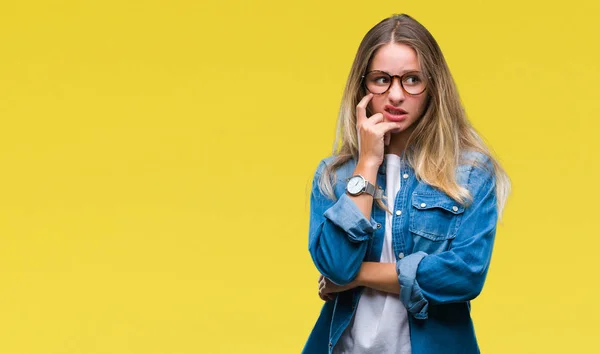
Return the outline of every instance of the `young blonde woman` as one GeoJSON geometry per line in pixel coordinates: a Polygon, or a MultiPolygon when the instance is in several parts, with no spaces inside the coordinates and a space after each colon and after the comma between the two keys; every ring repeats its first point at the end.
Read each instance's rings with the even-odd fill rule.
{"type": "Polygon", "coordinates": [[[347,81],[340,112],[334,155],[321,161],[314,176],[310,205],[309,251],[319,272],[319,296],[326,301],[304,349],[304,353],[361,353],[466,354],[479,352],[470,312],[470,301],[481,293],[490,264],[497,223],[510,189],[509,179],[467,119],[454,82],[439,46],[428,30],[408,15],[397,15],[384,20],[371,29],[361,42],[347,81]]]}

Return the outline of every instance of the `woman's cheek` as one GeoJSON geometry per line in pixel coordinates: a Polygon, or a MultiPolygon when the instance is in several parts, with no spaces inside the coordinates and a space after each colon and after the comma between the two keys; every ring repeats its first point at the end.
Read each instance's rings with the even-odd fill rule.
{"type": "Polygon", "coordinates": [[[370,101],[367,107],[367,117],[369,117],[378,112],[376,108],[376,106],[373,101],[373,100],[370,101]]]}
{"type": "Polygon", "coordinates": [[[383,113],[383,106],[381,103],[379,99],[379,97],[376,98],[378,99],[374,98],[370,101],[368,105],[370,114],[369,116],[374,114],[377,113],[383,113]]]}

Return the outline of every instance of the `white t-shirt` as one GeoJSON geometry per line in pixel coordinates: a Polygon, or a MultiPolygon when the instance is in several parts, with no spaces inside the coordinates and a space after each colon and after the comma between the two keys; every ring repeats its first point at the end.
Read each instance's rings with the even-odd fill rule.
{"type": "MultiPolygon", "coordinates": [[[[411,354],[411,348],[408,318],[406,309],[399,299],[399,295],[382,292],[369,288],[365,288],[359,300],[355,315],[335,346],[332,353],[337,354],[411,354]]],[[[386,171],[387,207],[393,213],[395,198],[401,186],[400,170],[401,161],[399,156],[392,154],[385,154],[386,171]]],[[[380,261],[382,263],[396,263],[392,245],[392,222],[393,214],[386,213],[386,224],[384,241],[380,261]]]]}

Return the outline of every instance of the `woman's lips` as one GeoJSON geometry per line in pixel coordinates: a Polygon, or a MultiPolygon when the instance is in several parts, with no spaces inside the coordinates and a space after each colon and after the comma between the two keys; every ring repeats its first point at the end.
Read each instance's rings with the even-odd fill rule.
{"type": "Polygon", "coordinates": [[[399,122],[404,120],[408,117],[408,113],[405,111],[401,109],[397,109],[391,108],[386,107],[383,113],[385,118],[389,121],[399,122]]]}

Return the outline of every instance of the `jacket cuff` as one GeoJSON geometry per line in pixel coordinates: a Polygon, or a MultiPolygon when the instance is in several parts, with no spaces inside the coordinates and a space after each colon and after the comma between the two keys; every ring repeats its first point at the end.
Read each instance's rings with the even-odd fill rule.
{"type": "Polygon", "coordinates": [[[341,196],[335,204],[325,211],[324,216],[334,224],[345,231],[350,241],[357,242],[361,242],[369,239],[373,233],[377,223],[373,220],[369,221],[355,203],[345,192],[341,196]]]}
{"type": "Polygon", "coordinates": [[[408,312],[412,314],[416,319],[428,319],[428,313],[429,301],[424,297],[416,278],[418,266],[422,259],[428,255],[424,252],[420,251],[407,256],[397,261],[396,265],[396,269],[400,286],[400,299],[406,308],[408,312]]]}

